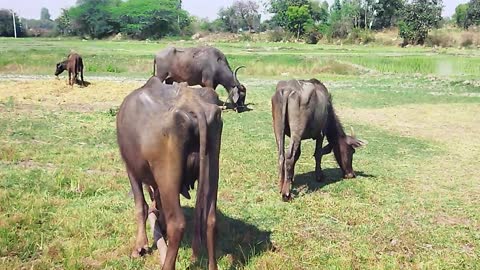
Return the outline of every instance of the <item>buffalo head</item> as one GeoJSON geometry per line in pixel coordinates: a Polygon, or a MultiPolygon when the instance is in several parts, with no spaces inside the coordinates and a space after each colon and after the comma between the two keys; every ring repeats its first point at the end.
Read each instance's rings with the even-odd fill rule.
{"type": "Polygon", "coordinates": [[[244,66],[240,66],[235,69],[234,73],[235,85],[230,91],[230,96],[234,104],[235,108],[239,111],[243,110],[245,106],[246,92],[247,91],[245,86],[239,82],[237,75],[238,70],[242,68],[246,68],[244,66]]]}
{"type": "Polygon", "coordinates": [[[57,76],[67,69],[67,61],[62,61],[64,62],[57,63],[56,66],[55,76],[57,76]]]}
{"type": "Polygon", "coordinates": [[[347,135],[343,137],[338,138],[338,142],[334,144],[330,143],[322,149],[322,154],[327,154],[333,150],[335,158],[341,169],[343,174],[343,178],[355,178],[356,176],[352,167],[353,157],[354,152],[355,154],[355,149],[367,144],[367,142],[356,138],[353,132],[353,127],[351,136],[347,135]]]}

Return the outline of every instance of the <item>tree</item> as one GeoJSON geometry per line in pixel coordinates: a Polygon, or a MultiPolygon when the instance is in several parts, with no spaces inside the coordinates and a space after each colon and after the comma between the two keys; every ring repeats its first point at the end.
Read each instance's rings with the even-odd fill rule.
{"type": "Polygon", "coordinates": [[[51,17],[48,9],[44,7],[42,7],[41,12],[40,20],[44,20],[51,21],[51,17]]]}
{"type": "Polygon", "coordinates": [[[452,17],[455,23],[458,27],[466,27],[466,23],[468,8],[469,7],[468,3],[464,3],[466,4],[460,4],[455,8],[455,12],[452,17]]]}
{"type": "Polygon", "coordinates": [[[238,20],[242,21],[242,24],[247,26],[249,31],[257,29],[260,25],[260,15],[258,12],[259,7],[257,3],[253,1],[249,0],[239,0],[234,2],[231,8],[233,9],[233,14],[239,18],[238,20]]]}
{"type": "Polygon", "coordinates": [[[379,0],[374,6],[375,12],[376,10],[375,20],[372,27],[374,29],[382,29],[391,27],[396,25],[399,17],[400,16],[400,12],[403,8],[404,4],[404,0],[379,0]]]}
{"type": "Polygon", "coordinates": [[[480,0],[470,0],[470,2],[468,4],[468,8],[466,16],[465,23],[464,27],[467,28],[472,25],[480,25],[480,0]]]}
{"type": "MultiPolygon", "coordinates": [[[[13,37],[14,35],[14,30],[13,23],[12,14],[10,10],[4,9],[0,9],[0,36],[9,37],[13,37]]],[[[17,15],[15,15],[15,21],[17,37],[19,37],[24,36],[25,32],[22,23],[21,24],[17,15]]]]}
{"type": "Polygon", "coordinates": [[[120,5],[121,0],[78,0],[77,5],[69,10],[73,31],[77,34],[90,36],[94,38],[101,38],[114,33],[118,31],[118,27],[112,17],[112,10],[120,5]]]}
{"type": "Polygon", "coordinates": [[[182,30],[191,24],[191,20],[187,12],[179,7],[182,1],[174,0],[128,0],[117,7],[113,9],[112,16],[113,20],[118,24],[120,31],[132,37],[141,39],[150,38],[159,38],[168,35],[176,35],[183,34],[182,30]]]}
{"type": "Polygon", "coordinates": [[[288,23],[287,25],[290,30],[297,33],[297,39],[299,38],[300,34],[303,34],[305,25],[311,20],[307,5],[304,5],[299,7],[297,6],[289,6],[286,13],[288,23]]]}
{"type": "Polygon", "coordinates": [[[321,23],[327,23],[329,18],[329,14],[328,9],[329,11],[329,5],[327,1],[324,1],[321,3],[317,1],[311,1],[310,4],[310,11],[312,19],[316,22],[321,23]]]}
{"type": "Polygon", "coordinates": [[[309,1],[307,0],[271,0],[270,2],[270,6],[268,9],[269,12],[274,14],[271,19],[273,23],[277,26],[284,28],[288,27],[288,18],[287,14],[286,14],[289,7],[294,6],[298,7],[306,5],[309,6],[309,1]]]}
{"type": "Polygon", "coordinates": [[[399,34],[404,40],[404,44],[423,44],[428,35],[428,31],[434,27],[436,27],[441,20],[442,5],[441,1],[431,0],[414,0],[411,4],[406,4],[402,12],[401,21],[399,24],[399,34]]]}
{"type": "Polygon", "coordinates": [[[72,23],[69,11],[68,9],[62,9],[60,16],[55,20],[56,24],[56,29],[59,34],[64,35],[73,35],[74,33],[72,26],[72,23]]]}
{"type": "Polygon", "coordinates": [[[261,16],[258,11],[259,7],[255,1],[247,0],[237,0],[232,5],[226,8],[221,8],[218,13],[219,19],[222,27],[224,31],[235,33],[242,29],[253,31],[257,31],[260,27],[260,20],[261,16]]]}

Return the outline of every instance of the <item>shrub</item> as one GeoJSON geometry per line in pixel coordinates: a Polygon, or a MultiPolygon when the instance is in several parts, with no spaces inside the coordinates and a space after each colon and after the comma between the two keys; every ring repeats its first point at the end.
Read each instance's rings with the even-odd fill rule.
{"type": "Polygon", "coordinates": [[[473,45],[474,41],[474,37],[473,33],[469,32],[466,32],[462,34],[461,39],[461,44],[459,44],[463,47],[469,47],[473,45]]]}
{"type": "Polygon", "coordinates": [[[309,44],[317,44],[319,40],[321,40],[323,36],[321,32],[320,31],[320,27],[316,25],[310,24],[312,25],[307,25],[305,28],[305,35],[304,33],[306,43],[309,44]]]}
{"type": "Polygon", "coordinates": [[[329,38],[335,38],[344,39],[348,37],[348,35],[352,30],[352,25],[350,21],[348,20],[340,20],[332,23],[329,28],[329,32],[328,34],[329,38]]]}
{"type": "Polygon", "coordinates": [[[276,42],[287,41],[290,37],[290,33],[289,33],[282,28],[278,27],[273,30],[269,31],[268,36],[268,41],[272,42],[276,42]]]}
{"type": "Polygon", "coordinates": [[[431,47],[435,46],[446,47],[451,47],[455,45],[455,41],[452,37],[450,33],[438,31],[433,31],[433,32],[429,34],[425,41],[426,45],[431,47]]]}
{"type": "Polygon", "coordinates": [[[240,36],[240,41],[249,42],[253,41],[252,35],[248,33],[243,32],[240,36]]]}
{"type": "Polygon", "coordinates": [[[348,37],[348,41],[351,43],[359,43],[366,44],[375,41],[375,37],[372,31],[368,30],[361,29],[357,28],[354,28],[348,37]]]}

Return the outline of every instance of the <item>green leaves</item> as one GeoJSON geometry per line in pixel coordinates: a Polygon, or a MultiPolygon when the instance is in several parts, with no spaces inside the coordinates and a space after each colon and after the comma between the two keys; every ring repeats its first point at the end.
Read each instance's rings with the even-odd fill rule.
{"type": "Polygon", "coordinates": [[[433,0],[416,0],[409,4],[405,5],[402,14],[402,22],[399,23],[399,34],[404,40],[404,44],[423,44],[428,34],[429,30],[436,26],[441,19],[441,13],[442,7],[441,2],[433,0]]]}

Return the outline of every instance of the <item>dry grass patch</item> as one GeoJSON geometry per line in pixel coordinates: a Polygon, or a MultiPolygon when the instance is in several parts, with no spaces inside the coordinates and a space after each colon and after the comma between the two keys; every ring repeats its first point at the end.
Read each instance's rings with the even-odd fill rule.
{"type": "MultiPolygon", "coordinates": [[[[10,106],[18,106],[22,109],[31,110],[32,106],[42,106],[42,108],[58,109],[58,108],[67,110],[83,112],[87,111],[104,110],[119,105],[125,96],[133,90],[143,85],[143,82],[122,82],[100,81],[93,81],[86,87],[81,87],[77,85],[71,86],[67,85],[65,80],[61,79],[59,80],[54,79],[50,80],[14,81],[8,81],[0,82],[0,102],[6,104],[10,102],[10,106]]],[[[5,110],[8,105],[0,106],[0,110],[5,110]]]]}
{"type": "Polygon", "coordinates": [[[377,109],[373,109],[345,108],[339,111],[341,115],[356,122],[361,122],[370,124],[407,136],[431,139],[440,143],[444,143],[448,146],[455,146],[455,148],[463,145],[468,149],[472,145],[480,146],[480,137],[477,136],[480,129],[480,106],[477,104],[441,104],[437,105],[427,104],[415,104],[377,109]]]}

